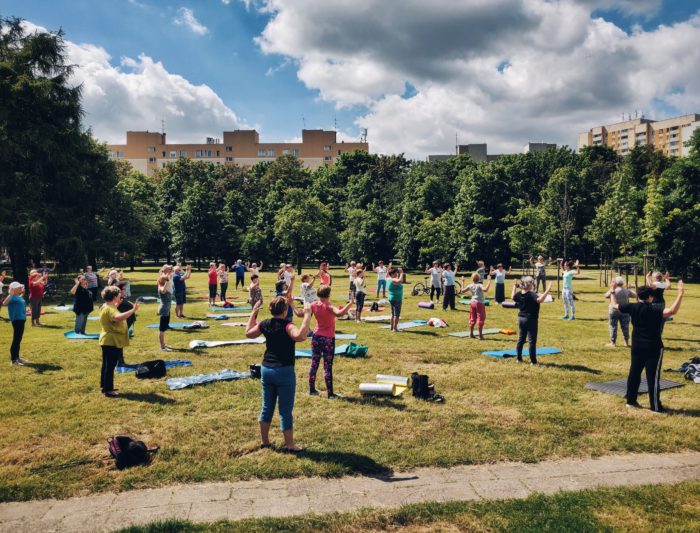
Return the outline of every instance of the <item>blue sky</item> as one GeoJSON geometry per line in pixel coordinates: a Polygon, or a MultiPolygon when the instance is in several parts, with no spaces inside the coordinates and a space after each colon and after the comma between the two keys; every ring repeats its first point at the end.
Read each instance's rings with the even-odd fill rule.
{"type": "Polygon", "coordinates": [[[120,141],[118,130],[159,129],[162,116],[172,140],[201,142],[204,135],[219,136],[224,128],[258,127],[263,141],[289,140],[300,135],[304,116],[306,128],[332,128],[335,120],[347,139],[358,138],[363,127],[369,128],[370,147],[382,152],[406,152],[411,158],[452,151],[456,134],[462,142],[489,142],[489,152],[514,151],[531,139],[575,145],[577,132],[639,108],[651,117],[676,112],[700,112],[696,65],[691,54],[681,62],[673,36],[685,41],[685,49],[700,49],[700,0],[468,0],[434,0],[430,3],[405,0],[400,10],[385,0],[247,0],[162,1],[158,0],[0,0],[0,15],[16,16],[49,30],[63,28],[75,59],[83,68],[78,81],[85,83],[86,122],[102,140],[120,141]],[[639,75],[650,79],[663,66],[668,83],[655,81],[641,92],[639,75]]]}

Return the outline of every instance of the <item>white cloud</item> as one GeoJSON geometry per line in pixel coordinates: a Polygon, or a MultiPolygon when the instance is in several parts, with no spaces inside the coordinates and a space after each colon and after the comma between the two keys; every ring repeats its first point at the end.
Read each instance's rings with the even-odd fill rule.
{"type": "Polygon", "coordinates": [[[281,55],[296,64],[298,78],[310,89],[319,91],[319,97],[340,107],[367,106],[356,125],[369,128],[370,149],[382,152],[406,152],[409,156],[422,158],[429,153],[451,153],[456,132],[461,142],[488,142],[490,151],[518,151],[527,141],[547,141],[573,145],[579,132],[601,123],[617,120],[622,112],[644,111],[649,117],[672,105],[680,112],[700,111],[700,19],[700,15],[672,26],[661,26],[651,32],[637,29],[630,34],[591,13],[598,8],[652,13],[659,9],[661,0],[447,0],[404,0],[399,7],[384,0],[325,0],[322,17],[307,16],[318,9],[316,0],[269,0],[255,5],[272,16],[257,41],[263,53],[281,55]],[[408,81],[418,92],[408,100],[401,97],[408,81]]]}
{"type": "Polygon", "coordinates": [[[203,35],[208,33],[208,28],[199,22],[196,18],[192,10],[181,6],[177,11],[177,15],[173,21],[177,26],[184,26],[188,28],[193,32],[199,35],[203,35]]]}

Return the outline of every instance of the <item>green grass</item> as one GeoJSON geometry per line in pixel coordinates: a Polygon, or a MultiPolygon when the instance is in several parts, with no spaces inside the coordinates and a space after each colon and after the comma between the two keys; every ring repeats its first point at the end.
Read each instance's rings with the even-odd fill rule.
{"type": "MultiPolygon", "coordinates": [[[[666,452],[700,448],[700,402],[695,384],[662,393],[671,416],[655,416],[647,410],[626,412],[622,398],[585,390],[584,383],[626,377],[629,355],[625,348],[607,349],[607,306],[595,271],[576,280],[577,322],[561,321],[562,303],[542,304],[539,345],[561,347],[565,353],[542,358],[539,368],[481,356],[481,350],[514,347],[515,337],[488,336],[486,341],[446,337],[447,331],[467,330],[467,306],[447,313],[417,309],[414,296],[404,301],[404,319],[442,316],[450,325],[449,330],[422,328],[394,335],[375,324],[338,323],[338,331],[359,333],[358,341],[371,347],[367,359],[336,358],[334,369],[336,389],[346,400],[334,401],[306,395],[309,359],[297,360],[298,389],[295,416],[296,438],[310,452],[301,458],[257,449],[260,383],[253,380],[223,383],[170,392],[163,381],[136,380],[133,374],[117,375],[116,384],[123,397],[111,401],[99,394],[100,351],[96,341],[66,341],[61,334],[71,326],[73,313],[52,311],[53,302],[46,305],[45,328],[27,328],[22,353],[34,366],[10,367],[8,355],[0,373],[0,501],[22,500],[157,486],[176,482],[383,473],[422,466],[445,466],[511,460],[533,462],[555,457],[590,456],[623,452],[666,452]],[[443,405],[421,402],[407,394],[399,399],[362,400],[357,386],[379,373],[407,375],[414,371],[427,373],[447,402],[443,405]],[[118,472],[107,459],[106,438],[116,434],[129,434],[162,448],[151,466],[118,472]]],[[[132,345],[124,351],[127,363],[159,358],[192,358],[194,367],[169,370],[170,377],[230,369],[243,370],[262,358],[260,345],[210,349],[198,355],[185,349],[190,339],[230,339],[243,337],[243,328],[228,328],[210,320],[211,329],[194,333],[168,332],[168,342],[180,350],[164,355],[158,348],[158,332],[144,327],[157,321],[155,304],[146,304],[140,312],[132,345]]],[[[680,315],[665,328],[666,350],[663,368],[676,367],[696,354],[699,339],[700,286],[689,285],[680,315]]],[[[205,317],[206,301],[194,297],[206,294],[206,273],[195,273],[189,285],[188,317],[205,317]]],[[[517,327],[516,311],[488,306],[486,327],[517,327]]],[[[130,273],[135,294],[154,294],[155,269],[130,273]]],[[[337,270],[333,301],[340,303],[347,279],[337,270]]],[[[6,321],[0,328],[0,346],[10,347],[11,329],[6,321]]],[[[269,302],[272,273],[263,275],[263,293],[269,302]]],[[[87,332],[98,331],[97,322],[90,321],[87,332]]],[[[683,381],[681,375],[666,373],[663,377],[683,381]]],[[[275,427],[273,437],[279,444],[282,439],[275,427]]],[[[408,275],[411,284],[424,276],[408,275]]]]}
{"type": "Polygon", "coordinates": [[[349,514],[311,515],[288,518],[249,519],[236,522],[223,521],[210,524],[195,524],[185,521],[171,521],[159,522],[146,526],[123,529],[120,533],[158,533],[241,532],[252,533],[275,532],[313,532],[322,531],[336,533],[395,531],[418,532],[496,531],[526,533],[552,532],[629,531],[699,531],[700,517],[697,512],[697,502],[700,498],[700,481],[665,486],[648,486],[633,488],[602,489],[560,493],[551,496],[533,495],[526,499],[470,502],[430,503],[411,505],[392,510],[364,510],[349,514]]]}

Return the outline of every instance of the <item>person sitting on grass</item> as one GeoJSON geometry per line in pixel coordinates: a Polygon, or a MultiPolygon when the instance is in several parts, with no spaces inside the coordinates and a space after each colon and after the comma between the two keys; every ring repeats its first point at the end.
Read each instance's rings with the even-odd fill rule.
{"type": "Polygon", "coordinates": [[[105,302],[100,309],[100,322],[102,329],[99,340],[102,352],[102,362],[100,383],[102,392],[106,397],[114,397],[118,395],[114,388],[114,371],[119,361],[123,359],[123,348],[129,345],[129,338],[126,320],[139,309],[139,303],[135,304],[131,310],[121,313],[117,310],[122,298],[122,293],[118,286],[109,286],[102,290],[102,298],[105,302]]]}
{"type": "Polygon", "coordinates": [[[29,362],[20,357],[20,348],[24,333],[26,321],[26,302],[23,297],[24,293],[24,285],[15,281],[10,283],[8,296],[4,299],[3,304],[7,307],[10,321],[13,329],[13,336],[10,349],[11,363],[14,366],[21,366],[29,362]]]}
{"type": "MultiPolygon", "coordinates": [[[[622,313],[619,310],[614,308],[611,303],[609,307],[609,326],[610,342],[607,346],[616,347],[618,321],[623,335],[625,346],[629,348],[629,332],[630,314],[622,313]]],[[[625,287],[625,282],[623,278],[618,276],[614,279],[615,284],[615,288],[607,291],[604,297],[609,298],[614,291],[618,305],[625,305],[629,303],[630,297],[637,298],[637,294],[633,291],[625,287]]]]}
{"type": "Polygon", "coordinates": [[[73,310],[76,316],[75,320],[74,329],[75,333],[81,334],[85,335],[88,316],[94,309],[93,297],[88,287],[88,279],[83,275],[79,275],[75,280],[74,286],[70,289],[70,293],[74,295],[74,299],[73,310]]]}
{"type": "Polygon", "coordinates": [[[562,297],[564,304],[565,315],[561,319],[568,320],[575,320],[575,307],[574,302],[575,298],[573,290],[573,279],[574,275],[580,275],[579,261],[577,259],[576,262],[571,261],[561,262],[563,283],[562,297]]]}
{"type": "Polygon", "coordinates": [[[266,347],[261,367],[262,404],[259,420],[261,439],[261,448],[273,447],[268,437],[276,403],[279,405],[280,424],[285,443],[282,451],[295,452],[303,451],[302,447],[296,445],[293,432],[293,411],[296,386],[295,363],[295,344],[306,340],[311,318],[311,309],[308,304],[304,306],[302,323],[299,328],[287,320],[288,308],[288,299],[283,296],[277,296],[269,303],[269,310],[273,317],[257,323],[257,316],[262,302],[256,302],[251,313],[246,329],[246,337],[250,339],[265,335],[266,347]]]}
{"type": "Polygon", "coordinates": [[[345,316],[353,302],[352,298],[343,308],[332,306],[330,302],[331,286],[322,286],[318,292],[319,301],[311,303],[311,312],[318,322],[311,341],[312,349],[312,355],[309,376],[309,390],[311,395],[318,395],[315,386],[317,372],[322,358],[324,362],[324,377],[328,399],[336,398],[333,387],[332,369],[335,347],[335,318],[345,316]]]}
{"type": "Polygon", "coordinates": [[[651,410],[657,413],[663,413],[664,409],[660,401],[660,378],[663,355],[662,328],[665,319],[675,315],[679,311],[684,292],[684,284],[682,280],[678,282],[678,290],[676,298],[671,307],[662,309],[654,304],[655,289],[647,286],[640,287],[637,291],[639,303],[629,303],[620,305],[617,300],[615,292],[616,285],[614,279],[610,286],[611,292],[610,296],[612,307],[619,311],[630,315],[633,326],[630,368],[627,383],[626,406],[630,408],[640,408],[637,400],[642,371],[646,370],[649,397],[651,410]]]}
{"type": "Polygon", "coordinates": [[[538,296],[534,291],[534,279],[530,276],[524,276],[519,283],[514,281],[511,294],[511,298],[519,309],[518,320],[519,335],[516,347],[517,362],[523,364],[522,353],[526,337],[529,344],[529,354],[531,365],[537,365],[536,349],[538,330],[538,323],[540,304],[544,301],[551,291],[552,283],[549,282],[544,293],[538,296]],[[517,287],[521,290],[516,294],[517,287]]]}
{"type": "Polygon", "coordinates": [[[398,332],[398,326],[400,318],[403,298],[403,270],[399,267],[393,267],[389,272],[388,295],[388,299],[390,304],[391,310],[390,331],[394,332],[398,332]]]}
{"type": "Polygon", "coordinates": [[[470,304],[470,316],[469,320],[470,328],[470,337],[475,339],[474,332],[474,327],[478,322],[479,339],[484,341],[483,332],[483,327],[486,319],[485,298],[484,293],[489,291],[491,283],[490,275],[485,286],[481,284],[481,276],[477,273],[472,274],[472,283],[465,288],[463,292],[471,291],[472,297],[470,304]]]}

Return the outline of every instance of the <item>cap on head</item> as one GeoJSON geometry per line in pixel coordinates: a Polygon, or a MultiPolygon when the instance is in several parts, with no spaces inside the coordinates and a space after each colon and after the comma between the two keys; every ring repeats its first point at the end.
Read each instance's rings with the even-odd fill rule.
{"type": "Polygon", "coordinates": [[[15,281],[11,283],[10,282],[9,288],[10,290],[14,290],[23,288],[24,286],[20,283],[16,281],[15,281]]]}

